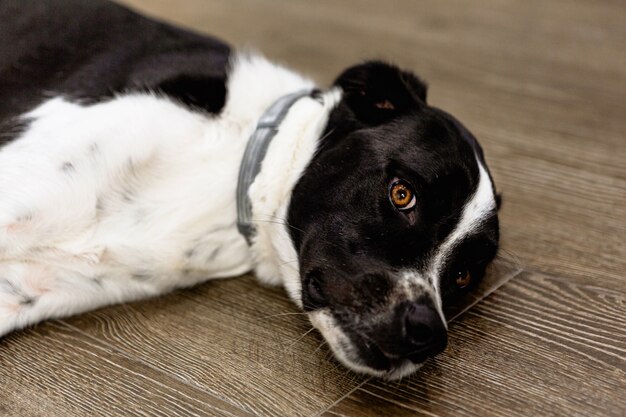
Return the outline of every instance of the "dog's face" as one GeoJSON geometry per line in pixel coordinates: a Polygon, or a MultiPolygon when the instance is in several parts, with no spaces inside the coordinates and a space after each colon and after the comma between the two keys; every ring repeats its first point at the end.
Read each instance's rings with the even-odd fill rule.
{"type": "Polygon", "coordinates": [[[417,369],[426,359],[443,351],[447,342],[447,327],[443,311],[445,304],[471,290],[483,276],[487,265],[496,255],[499,235],[495,191],[480,148],[474,137],[450,115],[426,104],[426,86],[413,75],[381,62],[370,62],[346,70],[335,83],[343,90],[342,99],[331,115],[318,152],[294,189],[288,215],[292,238],[299,257],[303,307],[313,323],[321,332],[340,361],[355,370],[388,378],[399,378],[417,369]]]}

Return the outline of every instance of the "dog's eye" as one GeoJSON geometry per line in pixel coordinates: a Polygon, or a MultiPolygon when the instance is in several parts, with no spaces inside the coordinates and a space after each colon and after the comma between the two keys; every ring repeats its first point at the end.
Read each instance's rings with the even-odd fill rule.
{"type": "Polygon", "coordinates": [[[415,194],[411,186],[406,182],[402,180],[396,179],[391,183],[389,191],[389,197],[393,205],[400,210],[406,210],[410,209],[415,206],[416,202],[415,194]]]}
{"type": "Polygon", "coordinates": [[[456,283],[458,287],[458,288],[462,289],[467,287],[471,284],[472,280],[472,278],[471,274],[469,270],[460,270],[457,272],[456,279],[456,283]]]}

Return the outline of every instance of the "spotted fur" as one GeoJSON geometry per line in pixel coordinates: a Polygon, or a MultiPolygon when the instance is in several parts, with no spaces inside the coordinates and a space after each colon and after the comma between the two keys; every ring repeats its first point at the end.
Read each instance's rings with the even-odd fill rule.
{"type": "Polygon", "coordinates": [[[253,54],[237,54],[221,41],[147,19],[115,4],[102,1],[53,0],[33,9],[15,2],[1,3],[0,95],[7,98],[0,105],[0,336],[49,318],[65,317],[106,305],[150,297],[211,279],[234,277],[252,270],[262,282],[282,285],[291,299],[308,314],[339,360],[353,370],[388,378],[402,377],[445,348],[446,328],[443,309],[450,298],[462,295],[453,280],[458,270],[471,270],[476,283],[497,250],[498,234],[495,189],[478,142],[454,117],[427,104],[426,85],[413,74],[386,63],[371,61],[347,69],[333,84],[295,102],[268,149],[260,172],[249,190],[256,232],[250,247],[237,230],[235,200],[238,171],[246,144],[262,113],[280,96],[316,86],[311,80],[253,54]],[[389,202],[389,180],[400,177],[414,185],[418,203],[410,212],[400,212],[389,202]]]}

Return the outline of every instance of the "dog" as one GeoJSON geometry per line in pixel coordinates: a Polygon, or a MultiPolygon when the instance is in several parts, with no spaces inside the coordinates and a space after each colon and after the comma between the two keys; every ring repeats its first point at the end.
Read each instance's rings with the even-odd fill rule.
{"type": "Polygon", "coordinates": [[[328,343],[336,358],[353,371],[393,379],[408,375],[447,347],[447,326],[442,307],[475,288],[496,255],[499,241],[498,196],[481,148],[474,136],[453,116],[427,103],[427,85],[414,74],[382,61],[364,61],[343,71],[329,88],[321,88],[307,78],[254,54],[235,52],[226,43],[147,18],[114,3],[97,0],[49,0],[38,2],[0,2],[0,206],[0,336],[46,319],[69,316],[111,304],[151,297],[211,279],[239,276],[252,270],[263,283],[282,285],[293,302],[304,311],[328,343]]]}

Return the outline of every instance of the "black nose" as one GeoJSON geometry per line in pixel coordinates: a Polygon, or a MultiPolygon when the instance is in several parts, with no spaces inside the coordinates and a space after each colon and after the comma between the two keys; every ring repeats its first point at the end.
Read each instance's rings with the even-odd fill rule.
{"type": "Polygon", "coordinates": [[[444,324],[438,312],[432,307],[426,304],[412,302],[407,304],[404,308],[405,349],[411,353],[407,356],[419,362],[423,361],[427,357],[434,356],[444,351],[447,345],[447,332],[444,324]]]}

